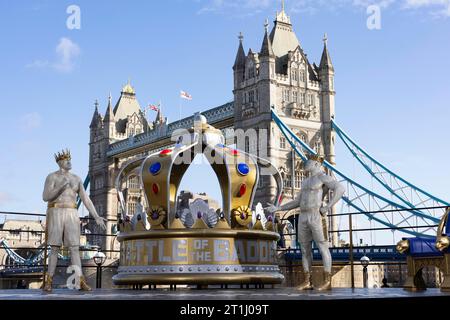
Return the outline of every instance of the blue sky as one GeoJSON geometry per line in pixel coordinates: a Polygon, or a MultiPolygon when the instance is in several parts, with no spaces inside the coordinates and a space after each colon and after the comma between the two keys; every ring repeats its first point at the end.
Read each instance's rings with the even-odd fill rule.
{"type": "MultiPolygon", "coordinates": [[[[142,106],[162,100],[164,113],[172,121],[178,119],[179,89],[186,90],[194,96],[193,101],[183,103],[183,117],[232,100],[232,68],[238,44],[237,34],[243,31],[245,49],[259,50],[263,36],[265,19],[272,21],[281,1],[234,0],[113,1],[10,1],[0,0],[0,36],[3,44],[0,53],[0,105],[3,134],[0,143],[0,211],[45,211],[41,195],[46,174],[56,169],[52,154],[65,146],[72,149],[74,172],[83,177],[87,174],[89,128],[96,98],[104,114],[109,93],[117,100],[121,88],[130,78],[142,106]],[[69,30],[66,26],[67,6],[77,4],[81,10],[81,30],[69,30]]],[[[328,33],[331,56],[336,69],[337,121],[349,134],[372,154],[396,172],[432,193],[449,200],[450,171],[446,164],[450,156],[448,123],[450,116],[450,0],[388,0],[380,1],[358,0],[286,0],[286,8],[298,37],[310,60],[320,62],[323,33],[328,33]],[[381,6],[381,30],[367,29],[367,6],[375,3],[381,6]]],[[[193,169],[182,185],[194,191],[210,190],[216,198],[219,192],[216,181],[198,183],[194,176],[202,170],[193,169]]],[[[355,163],[344,155],[343,145],[338,145],[337,160],[343,171],[352,172],[355,163]]]]}

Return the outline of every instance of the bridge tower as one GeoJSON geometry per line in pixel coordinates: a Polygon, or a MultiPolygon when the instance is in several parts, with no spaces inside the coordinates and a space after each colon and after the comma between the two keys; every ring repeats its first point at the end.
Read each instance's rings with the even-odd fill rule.
{"type": "MultiPolygon", "coordinates": [[[[90,196],[99,214],[105,218],[117,220],[120,213],[117,198],[117,192],[115,188],[115,179],[121,164],[129,159],[125,158],[116,158],[107,156],[107,152],[110,145],[121,140],[132,139],[135,135],[149,131],[149,125],[144,114],[139,106],[134,89],[129,82],[122,88],[121,95],[113,109],[111,94],[109,97],[107,109],[103,118],[98,111],[98,103],[96,102],[94,114],[90,126],[90,155],[89,162],[90,196]]],[[[140,185],[137,176],[130,176],[127,182],[127,194],[128,206],[127,211],[130,215],[134,214],[135,207],[141,195],[140,185]]],[[[100,245],[102,249],[107,250],[113,249],[114,245],[111,241],[113,237],[92,236],[88,238],[91,243],[100,245]]],[[[93,233],[103,233],[92,221],[87,228],[93,233]]],[[[113,226],[116,222],[108,222],[107,225],[106,233],[111,234],[113,230],[113,226]]]]}
{"type": "MultiPolygon", "coordinates": [[[[116,132],[115,128],[116,124],[110,95],[108,100],[108,104],[104,118],[98,113],[98,101],[96,104],[94,113],[90,128],[90,148],[89,167],[90,189],[90,196],[98,214],[107,219],[112,218],[112,208],[108,208],[109,200],[109,193],[111,189],[111,182],[109,178],[109,170],[110,164],[106,156],[106,152],[110,143],[114,141],[116,132]]],[[[94,236],[89,236],[88,241],[92,244],[98,245],[103,249],[107,250],[111,249],[104,237],[94,236]]],[[[103,233],[92,220],[87,226],[91,233],[97,234],[103,233]]],[[[107,226],[106,233],[111,233],[111,223],[106,223],[107,226]]]]}
{"type": "MultiPolygon", "coordinates": [[[[291,200],[300,190],[301,181],[305,177],[301,161],[296,155],[271,118],[271,108],[274,107],[285,123],[305,142],[331,162],[335,163],[334,138],[331,128],[331,120],[335,115],[334,96],[334,71],[326,41],[320,65],[311,64],[294,31],[290,18],[282,7],[281,12],[277,12],[273,27],[269,34],[269,24],[266,19],[264,36],[259,54],[250,50],[245,55],[243,36],[239,34],[239,45],[233,69],[234,73],[234,129],[253,130],[267,129],[267,140],[259,135],[255,142],[244,140],[244,145],[237,146],[269,160],[279,168],[285,183],[283,201],[291,200]]],[[[255,198],[255,203],[260,202],[265,205],[267,201],[273,203],[276,195],[276,182],[268,176],[262,176],[260,187],[255,198]]],[[[336,218],[331,218],[330,229],[337,230],[336,218]]],[[[332,233],[332,245],[337,246],[337,234],[332,233]]]]}

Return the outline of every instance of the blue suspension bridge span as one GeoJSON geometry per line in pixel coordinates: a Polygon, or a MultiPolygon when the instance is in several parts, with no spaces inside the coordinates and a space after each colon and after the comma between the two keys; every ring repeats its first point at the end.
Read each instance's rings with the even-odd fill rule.
{"type": "MultiPolygon", "coordinates": [[[[343,198],[344,203],[357,214],[362,214],[370,221],[374,221],[383,227],[411,236],[431,237],[436,235],[437,226],[449,203],[434,196],[406,180],[386,167],[369,154],[362,148],[333,120],[332,127],[336,135],[340,138],[351,154],[361,165],[366,172],[383,188],[386,193],[382,194],[374,191],[351,178],[328,161],[324,161],[324,166],[330,174],[346,185],[346,192],[343,198]]],[[[284,123],[279,115],[272,108],[272,118],[295,152],[304,162],[309,154],[314,155],[318,153],[301,139],[284,123]]]]}
{"type": "MultiPolygon", "coordinates": [[[[394,233],[398,232],[401,236],[435,237],[440,219],[449,203],[416,186],[392,171],[372,156],[361,147],[333,120],[331,126],[336,135],[342,142],[355,160],[360,164],[362,168],[378,185],[380,192],[366,186],[356,181],[328,161],[323,162],[326,171],[346,186],[346,192],[342,200],[350,212],[337,214],[337,216],[349,216],[349,222],[353,216],[363,216],[366,220],[377,223],[376,227],[368,229],[360,229],[360,231],[367,231],[378,230],[384,232],[390,230],[394,233]]],[[[337,261],[348,261],[350,253],[358,260],[362,255],[369,255],[372,261],[400,261],[406,259],[396,252],[394,244],[390,245],[353,246],[349,248],[331,248],[333,259],[337,261]]],[[[42,272],[42,264],[44,256],[44,246],[37,247],[35,254],[28,258],[21,257],[3,238],[0,242],[0,248],[5,250],[9,258],[13,263],[11,267],[29,272],[42,272]]],[[[305,162],[307,155],[314,155],[318,153],[299,137],[292,130],[272,108],[272,119],[297,155],[305,162]]],[[[287,259],[299,259],[301,255],[298,246],[285,249],[287,259]]],[[[90,181],[88,175],[84,182],[84,189],[88,188],[90,181]]],[[[321,258],[317,250],[313,253],[316,259],[321,258]]],[[[337,232],[351,232],[351,225],[348,230],[340,230],[337,232]]],[[[78,199],[77,203],[79,209],[82,201],[78,199]]],[[[295,225],[291,231],[295,237],[295,225]]]]}

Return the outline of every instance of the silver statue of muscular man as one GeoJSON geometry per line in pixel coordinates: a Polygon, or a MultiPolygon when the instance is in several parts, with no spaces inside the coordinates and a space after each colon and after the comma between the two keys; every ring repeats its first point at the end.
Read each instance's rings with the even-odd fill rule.
{"type": "Polygon", "coordinates": [[[317,290],[331,290],[331,282],[332,260],[330,253],[327,230],[326,214],[342,197],[345,191],[344,187],[332,177],[325,174],[322,169],[323,158],[318,156],[313,155],[308,157],[304,167],[305,171],[310,175],[302,182],[300,191],[295,199],[279,207],[272,206],[268,208],[270,212],[283,211],[299,208],[300,212],[298,219],[298,234],[302,255],[302,262],[305,275],[305,281],[297,288],[301,290],[309,290],[313,289],[311,272],[312,264],[312,239],[315,242],[321,254],[324,268],[324,282],[317,290]],[[324,204],[324,199],[328,192],[330,190],[332,195],[327,204],[324,204]]]}
{"type": "MultiPolygon", "coordinates": [[[[85,191],[81,179],[68,171],[72,169],[70,152],[67,150],[55,155],[55,159],[60,169],[57,171],[48,175],[46,179],[43,194],[43,200],[48,203],[47,216],[46,223],[47,243],[51,248],[48,265],[48,272],[43,290],[49,292],[52,290],[52,286],[53,278],[57,264],[59,251],[62,245],[69,249],[71,258],[72,265],[77,266],[80,273],[81,271],[81,261],[79,252],[80,240],[80,221],[76,201],[78,195],[81,200],[95,220],[98,225],[104,230],[106,229],[105,222],[106,220],[98,215],[94,206],[85,191]]],[[[80,286],[80,290],[89,291],[92,289],[87,285],[85,278],[81,273],[79,282],[80,286]]]]}

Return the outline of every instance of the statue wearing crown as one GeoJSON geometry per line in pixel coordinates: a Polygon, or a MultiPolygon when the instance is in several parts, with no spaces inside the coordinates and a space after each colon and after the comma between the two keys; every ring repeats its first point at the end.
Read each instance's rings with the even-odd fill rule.
{"type": "Polygon", "coordinates": [[[106,229],[104,219],[97,214],[96,210],[89,197],[85,191],[81,179],[77,176],[69,172],[72,168],[70,151],[66,150],[54,155],[59,168],[59,170],[48,175],[46,179],[43,194],[43,200],[48,203],[46,223],[46,244],[51,247],[51,251],[48,264],[48,273],[45,278],[43,290],[47,292],[52,291],[52,282],[56,267],[60,249],[62,245],[69,249],[71,257],[71,264],[77,267],[77,275],[79,275],[79,282],[80,290],[87,291],[91,290],[81,272],[81,262],[79,250],[80,242],[80,221],[76,201],[78,196],[101,228],[106,229]]]}
{"type": "Polygon", "coordinates": [[[271,206],[269,210],[273,212],[291,210],[296,208],[300,208],[300,214],[298,218],[298,234],[302,255],[302,262],[305,275],[305,281],[297,288],[301,290],[309,290],[313,289],[311,270],[312,266],[312,241],[314,240],[321,254],[324,268],[324,282],[317,290],[331,290],[331,282],[332,260],[329,248],[326,214],[342,197],[345,190],[343,186],[332,177],[323,173],[322,166],[324,159],[317,155],[311,155],[305,163],[304,168],[309,175],[301,184],[301,190],[295,199],[279,207],[271,206]],[[331,192],[331,196],[327,204],[324,204],[325,196],[331,192]]]}

